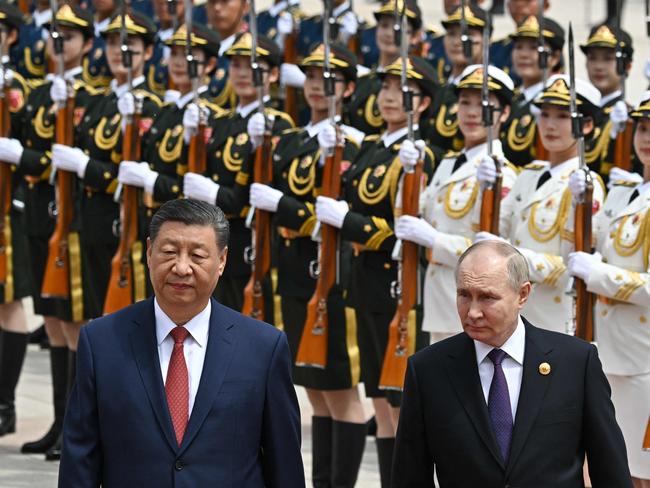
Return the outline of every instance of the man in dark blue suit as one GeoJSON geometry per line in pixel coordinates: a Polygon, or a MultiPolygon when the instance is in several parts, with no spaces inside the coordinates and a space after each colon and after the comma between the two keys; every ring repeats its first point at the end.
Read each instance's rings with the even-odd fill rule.
{"type": "Polygon", "coordinates": [[[173,200],[160,207],[151,223],[147,256],[155,297],[89,323],[81,332],[78,351],[77,382],[73,390],[65,420],[59,480],[60,488],[91,487],[222,488],[305,487],[300,447],[300,412],[290,375],[290,356],[285,335],[271,326],[241,315],[210,298],[227,261],[228,223],[222,211],[215,206],[191,200],[173,200]]]}

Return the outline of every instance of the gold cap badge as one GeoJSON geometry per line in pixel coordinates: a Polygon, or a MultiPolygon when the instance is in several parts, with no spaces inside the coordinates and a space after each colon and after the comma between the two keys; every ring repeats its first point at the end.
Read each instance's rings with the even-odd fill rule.
{"type": "Polygon", "coordinates": [[[539,365],[538,370],[540,374],[545,376],[551,373],[551,367],[549,363],[545,362],[544,362],[539,365]]]}

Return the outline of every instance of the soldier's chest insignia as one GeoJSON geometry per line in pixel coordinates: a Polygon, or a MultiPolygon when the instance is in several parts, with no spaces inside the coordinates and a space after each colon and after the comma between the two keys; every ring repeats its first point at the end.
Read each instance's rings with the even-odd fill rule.
{"type": "Polygon", "coordinates": [[[316,166],[314,163],[313,165],[314,159],[310,154],[301,159],[297,158],[294,158],[290,166],[287,179],[289,187],[292,193],[297,196],[302,196],[308,193],[314,188],[316,176],[316,166]]]}
{"type": "Polygon", "coordinates": [[[10,112],[15,112],[19,111],[22,107],[24,103],[24,95],[21,89],[11,89],[9,92],[9,108],[10,112]]]}
{"type": "Polygon", "coordinates": [[[38,51],[42,50],[45,46],[45,44],[43,40],[38,40],[35,45],[35,50],[39,50],[38,51]]]}
{"type": "Polygon", "coordinates": [[[348,170],[351,166],[351,162],[349,161],[342,161],[340,165],[340,174],[343,174],[348,171],[348,170]]]}
{"type": "Polygon", "coordinates": [[[167,129],[158,147],[158,153],[161,160],[166,163],[171,163],[177,161],[181,155],[183,144],[183,139],[180,137],[183,132],[183,126],[179,124],[172,128],[167,129]]]}
{"type": "Polygon", "coordinates": [[[527,114],[520,118],[520,125],[524,128],[528,127],[532,121],[532,116],[529,114],[527,114]]]}
{"type": "Polygon", "coordinates": [[[110,122],[110,125],[113,126],[117,125],[118,121],[119,123],[121,119],[121,115],[118,113],[116,113],[113,117],[110,122]]]}
{"type": "MultiPolygon", "coordinates": [[[[119,113],[114,115],[112,119],[108,121],[107,117],[102,117],[94,131],[94,141],[97,147],[102,150],[109,150],[115,147],[117,143],[120,134],[120,130],[118,130],[121,119],[121,115],[119,113]]],[[[90,129],[91,132],[94,129],[90,129]]]]}
{"type": "Polygon", "coordinates": [[[455,103],[451,105],[449,109],[449,114],[453,116],[457,114],[458,110],[458,105],[459,104],[455,103]]]}
{"type": "Polygon", "coordinates": [[[634,255],[639,250],[645,239],[644,238],[648,231],[649,220],[650,212],[643,210],[634,214],[623,217],[619,222],[615,223],[616,229],[612,234],[614,239],[614,247],[616,251],[620,256],[627,257],[634,255]]]}
{"type": "Polygon", "coordinates": [[[313,159],[311,155],[306,155],[300,162],[300,168],[304,170],[310,167],[313,161],[313,159]]]}
{"type": "Polygon", "coordinates": [[[181,124],[177,124],[171,131],[171,137],[177,138],[179,135],[183,133],[183,127],[181,124]]]}
{"type": "Polygon", "coordinates": [[[235,144],[239,146],[241,146],[247,143],[249,139],[249,137],[247,133],[241,133],[236,137],[235,142],[235,144]]]}
{"type": "Polygon", "coordinates": [[[34,129],[36,133],[40,138],[45,139],[51,139],[54,135],[54,115],[51,110],[46,110],[44,106],[40,106],[33,120],[34,129]]]}
{"type": "Polygon", "coordinates": [[[444,210],[446,215],[453,219],[461,219],[467,215],[472,209],[477,199],[479,186],[474,178],[470,178],[458,183],[452,183],[448,185],[444,200],[444,210]]]}
{"type": "Polygon", "coordinates": [[[566,222],[571,206],[571,193],[567,190],[560,194],[551,195],[544,200],[534,203],[530,209],[530,217],[528,221],[528,230],[533,239],[539,242],[545,242],[549,241],[555,237],[566,222]]]}
{"type": "Polygon", "coordinates": [[[373,177],[376,178],[381,178],[386,172],[386,166],[382,164],[376,167],[373,172],[373,177]]]}
{"type": "Polygon", "coordinates": [[[96,60],[98,60],[102,57],[103,51],[101,48],[96,48],[93,54],[93,58],[96,60]]]}
{"type": "Polygon", "coordinates": [[[73,121],[75,126],[79,125],[83,117],[85,112],[85,108],[81,107],[78,107],[74,109],[73,116],[73,121]]]}
{"type": "Polygon", "coordinates": [[[215,78],[217,81],[221,81],[225,76],[225,71],[223,68],[219,68],[216,72],[215,74],[215,78]]]}

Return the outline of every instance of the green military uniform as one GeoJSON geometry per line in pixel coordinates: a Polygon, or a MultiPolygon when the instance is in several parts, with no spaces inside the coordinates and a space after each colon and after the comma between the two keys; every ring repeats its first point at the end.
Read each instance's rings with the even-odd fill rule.
{"type": "MultiPolygon", "coordinates": [[[[122,160],[122,117],[117,108],[118,98],[129,90],[127,85],[118,86],[114,79],[107,93],[95,97],[77,127],[76,144],[90,157],[82,183],[84,189],[80,200],[83,298],[83,317],[88,320],[102,315],[111,269],[111,260],[117,249],[118,240],[115,223],[119,221],[119,204],[114,201],[119,164],[122,160]]],[[[151,126],[162,105],[158,97],[147,90],[144,75],[133,80],[133,95],[142,101],[142,115],[140,121],[140,134],[144,134],[151,126]]],[[[127,30],[130,35],[141,35],[148,44],[153,41],[154,28],[152,22],[141,14],[133,13],[127,16],[127,30]],[[146,34],[140,32],[145,28],[146,34]]],[[[120,18],[118,14],[103,33],[120,32],[120,18]]],[[[143,266],[136,273],[135,281],[143,288],[145,279],[143,266]]],[[[132,249],[133,262],[140,262],[144,249],[132,249]]]]}

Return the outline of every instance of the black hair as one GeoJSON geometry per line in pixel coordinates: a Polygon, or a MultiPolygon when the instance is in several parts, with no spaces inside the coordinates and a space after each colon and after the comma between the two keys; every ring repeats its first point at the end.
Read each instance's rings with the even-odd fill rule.
{"type": "Polygon", "coordinates": [[[154,215],[149,226],[149,235],[152,242],[155,240],[162,226],[166,222],[179,222],[187,225],[210,226],[214,229],[218,249],[222,250],[226,248],[228,244],[230,232],[229,223],[221,209],[215,205],[195,200],[187,199],[174,199],[163,204],[154,215]]]}

